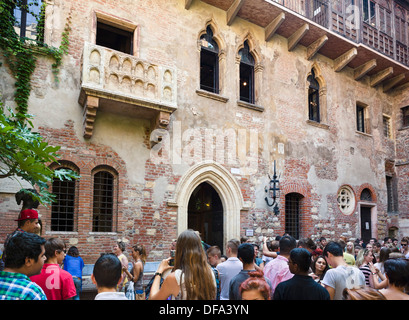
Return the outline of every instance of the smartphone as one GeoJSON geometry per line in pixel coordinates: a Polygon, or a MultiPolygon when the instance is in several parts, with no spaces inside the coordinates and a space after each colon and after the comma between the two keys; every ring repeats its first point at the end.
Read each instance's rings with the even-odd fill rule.
{"type": "Polygon", "coordinates": [[[170,250],[170,255],[171,259],[169,261],[169,266],[174,266],[174,260],[175,254],[175,250],[170,250]]]}

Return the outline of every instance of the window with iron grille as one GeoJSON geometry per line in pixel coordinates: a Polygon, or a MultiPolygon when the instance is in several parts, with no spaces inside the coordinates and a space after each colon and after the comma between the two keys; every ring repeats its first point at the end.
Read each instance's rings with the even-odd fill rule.
{"type": "Polygon", "coordinates": [[[212,29],[208,26],[204,35],[200,38],[201,42],[200,67],[200,88],[207,91],[214,93],[219,93],[219,49],[217,44],[213,38],[213,33],[212,29]]]}
{"type": "Polygon", "coordinates": [[[253,104],[255,102],[254,91],[254,74],[255,62],[254,58],[250,52],[249,44],[245,40],[244,47],[238,52],[241,58],[240,65],[240,100],[246,102],[253,104]]]}
{"type": "Polygon", "coordinates": [[[391,213],[392,212],[397,212],[398,210],[398,203],[396,195],[397,194],[395,182],[394,184],[394,177],[390,176],[386,176],[387,197],[387,211],[391,213]]]}
{"type": "Polygon", "coordinates": [[[372,201],[372,191],[371,193],[370,189],[366,188],[362,190],[361,194],[360,199],[364,201],[372,201]]]}
{"type": "Polygon", "coordinates": [[[408,127],[409,125],[409,106],[407,106],[401,109],[402,111],[402,123],[403,127],[408,127]]]}
{"type": "Polygon", "coordinates": [[[357,126],[357,131],[361,132],[365,132],[365,107],[358,105],[356,107],[357,126]]]}
{"type": "Polygon", "coordinates": [[[311,74],[308,78],[307,78],[310,84],[309,85],[308,96],[309,116],[309,120],[315,121],[316,122],[320,122],[320,116],[319,95],[319,91],[320,89],[319,84],[315,77],[315,73],[312,69],[311,74]]]}
{"type": "Polygon", "coordinates": [[[93,207],[93,217],[92,232],[113,232],[113,216],[114,194],[114,176],[110,172],[104,171],[100,171],[94,174],[94,184],[93,207]]]}
{"type": "Polygon", "coordinates": [[[300,235],[300,224],[301,202],[303,196],[297,193],[290,193],[285,196],[285,233],[289,234],[296,239],[299,239],[300,235]]]}
{"type": "Polygon", "coordinates": [[[391,121],[389,116],[383,116],[383,126],[384,136],[388,138],[391,138],[391,121]]]}
{"type": "Polygon", "coordinates": [[[56,201],[52,204],[51,209],[51,231],[74,231],[75,205],[76,184],[75,180],[70,181],[66,180],[62,181],[58,179],[54,179],[52,186],[52,192],[56,197],[56,201]]]}

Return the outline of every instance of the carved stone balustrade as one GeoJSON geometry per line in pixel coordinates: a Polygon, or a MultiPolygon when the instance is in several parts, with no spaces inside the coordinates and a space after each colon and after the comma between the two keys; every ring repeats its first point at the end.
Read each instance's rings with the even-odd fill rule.
{"type": "Polygon", "coordinates": [[[175,70],[166,66],[161,66],[142,60],[131,55],[93,44],[85,42],[83,51],[81,93],[78,101],[84,108],[84,138],[91,138],[94,128],[94,122],[98,111],[118,113],[131,117],[149,119],[152,124],[152,129],[159,128],[166,128],[169,122],[170,116],[177,108],[177,79],[175,70]]]}

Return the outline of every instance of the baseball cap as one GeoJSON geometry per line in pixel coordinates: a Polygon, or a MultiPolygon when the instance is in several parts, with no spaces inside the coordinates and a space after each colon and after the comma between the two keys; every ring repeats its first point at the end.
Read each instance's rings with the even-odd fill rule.
{"type": "Polygon", "coordinates": [[[38,219],[38,212],[36,210],[30,209],[26,209],[21,211],[17,220],[14,221],[19,221],[29,219],[38,219]]]}

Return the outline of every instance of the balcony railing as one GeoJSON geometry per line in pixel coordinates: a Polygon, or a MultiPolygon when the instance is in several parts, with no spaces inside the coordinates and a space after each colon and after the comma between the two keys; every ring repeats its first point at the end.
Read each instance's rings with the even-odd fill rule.
{"type": "Polygon", "coordinates": [[[320,25],[345,37],[357,43],[362,43],[395,60],[405,65],[409,66],[409,11],[393,1],[391,1],[391,7],[385,7],[375,1],[369,0],[268,0],[268,2],[277,3],[311,20],[320,25]]]}
{"type": "Polygon", "coordinates": [[[176,108],[176,101],[177,97],[176,92],[176,72],[171,68],[157,65],[124,53],[90,43],[84,43],[82,74],[82,88],[87,88],[91,89],[125,99],[134,100],[137,105],[138,102],[144,106],[148,106],[167,109],[171,110],[176,108]]]}
{"type": "Polygon", "coordinates": [[[81,93],[79,99],[80,104],[84,106],[84,136],[88,138],[92,136],[93,126],[97,111],[101,106],[105,106],[104,110],[117,111],[121,110],[124,112],[141,115],[152,120],[161,127],[166,127],[171,113],[177,109],[177,86],[176,71],[172,68],[155,64],[138,58],[128,54],[86,42],[84,45],[82,63],[81,93]]]}

